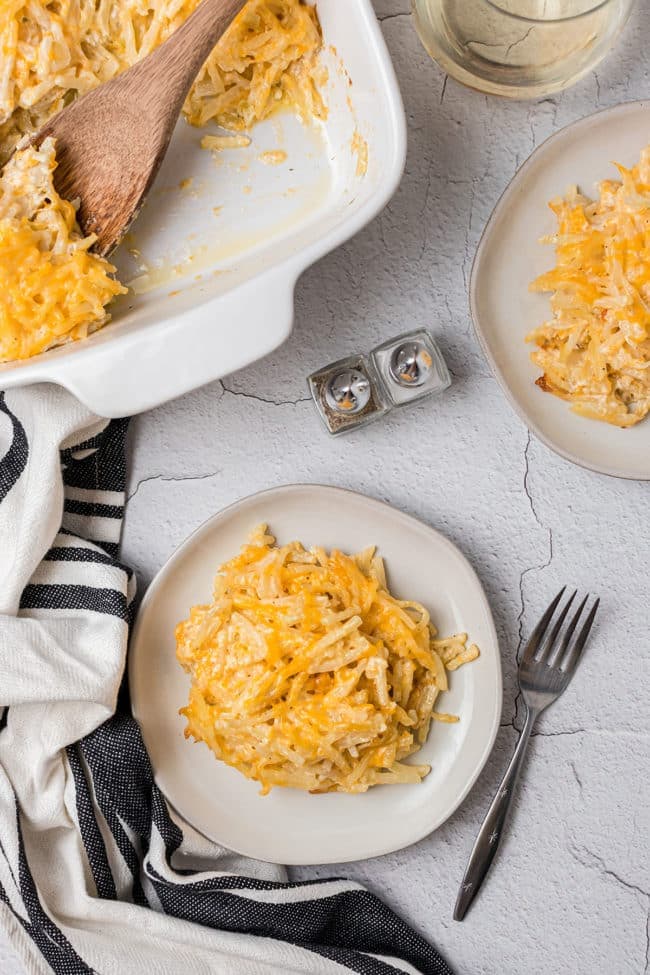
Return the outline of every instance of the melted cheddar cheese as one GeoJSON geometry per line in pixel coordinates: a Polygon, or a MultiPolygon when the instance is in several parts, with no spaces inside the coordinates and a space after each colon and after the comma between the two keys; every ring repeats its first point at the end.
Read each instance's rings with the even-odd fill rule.
{"type": "Polygon", "coordinates": [[[108,262],[90,252],[95,237],[83,237],[77,224],[74,207],[57,194],[52,181],[55,162],[53,140],[47,139],[40,150],[29,148],[15,153],[0,178],[0,361],[27,358],[58,344],[83,337],[106,322],[108,317],[104,307],[116,296],[127,291],[112,276],[114,269],[108,262]]]}
{"type": "Polygon", "coordinates": [[[439,640],[425,608],[416,602],[396,600],[389,592],[381,559],[370,549],[353,558],[337,551],[307,550],[298,542],[279,547],[263,525],[236,557],[218,569],[212,603],[194,607],[176,629],[177,659],[192,677],[188,704],[181,712],[187,719],[186,736],[205,742],[219,759],[261,784],[263,795],[276,785],[318,792],[333,791],[360,793],[377,784],[418,783],[430,771],[429,766],[408,764],[405,760],[422,747],[432,720],[455,721],[455,717],[433,711],[438,695],[447,689],[447,672],[479,656],[476,646],[468,646],[466,633],[439,640]]]}

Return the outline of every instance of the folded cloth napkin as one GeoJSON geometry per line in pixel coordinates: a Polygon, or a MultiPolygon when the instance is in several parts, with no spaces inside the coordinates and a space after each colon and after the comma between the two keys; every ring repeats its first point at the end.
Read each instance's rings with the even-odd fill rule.
{"type": "Polygon", "coordinates": [[[157,788],[138,727],[130,714],[123,677],[136,580],[117,557],[124,508],[126,420],[106,421],[91,415],[64,390],[44,385],[0,395],[0,883],[0,920],[28,973],[115,975],[325,973],[355,972],[372,975],[400,972],[452,975],[438,953],[367,890],[344,879],[290,884],[284,869],[243,858],[204,839],[169,809],[157,788]]]}

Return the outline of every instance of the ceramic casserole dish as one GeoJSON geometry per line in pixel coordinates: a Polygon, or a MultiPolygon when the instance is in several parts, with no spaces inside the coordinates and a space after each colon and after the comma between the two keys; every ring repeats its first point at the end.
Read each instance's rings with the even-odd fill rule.
{"type": "Polygon", "coordinates": [[[318,0],[328,78],[324,92],[329,118],[322,124],[307,127],[287,113],[255,126],[250,147],[215,154],[199,148],[201,137],[211,129],[196,129],[181,120],[152,193],[132,232],[112,257],[122,281],[132,289],[112,305],[112,323],[84,341],[57,348],[32,359],[0,365],[0,389],[49,381],[66,387],[99,416],[114,417],[139,413],[234,371],[271,352],[287,338],[292,328],[294,288],[299,275],[312,263],[355,234],[383,208],[399,184],[405,160],[406,128],[400,93],[371,0],[318,0]],[[283,164],[268,166],[268,153],[279,153],[283,164]]]}

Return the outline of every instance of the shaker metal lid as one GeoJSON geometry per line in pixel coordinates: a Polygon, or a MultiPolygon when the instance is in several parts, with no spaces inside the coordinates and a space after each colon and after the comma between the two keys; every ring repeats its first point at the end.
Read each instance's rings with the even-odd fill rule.
{"type": "Polygon", "coordinates": [[[433,363],[431,355],[422,342],[417,340],[411,340],[395,348],[390,359],[389,370],[394,381],[401,385],[409,387],[423,385],[431,372],[433,363]]]}
{"type": "Polygon", "coordinates": [[[359,369],[347,369],[335,374],[328,382],[325,393],[328,404],[332,409],[344,412],[349,415],[354,415],[362,411],[368,403],[371,395],[370,382],[367,375],[359,369]]]}

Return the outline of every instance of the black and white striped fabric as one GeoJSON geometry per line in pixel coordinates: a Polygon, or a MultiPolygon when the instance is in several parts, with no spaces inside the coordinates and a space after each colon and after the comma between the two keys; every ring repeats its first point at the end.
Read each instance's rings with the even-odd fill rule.
{"type": "Polygon", "coordinates": [[[283,869],[242,858],[205,840],[170,811],[156,786],[138,728],[130,715],[123,677],[135,579],[117,557],[124,503],[126,421],[104,421],[90,415],[68,393],[48,385],[0,395],[0,921],[29,973],[125,975],[332,973],[451,975],[438,953],[370,893],[345,879],[290,884],[283,869]]]}

